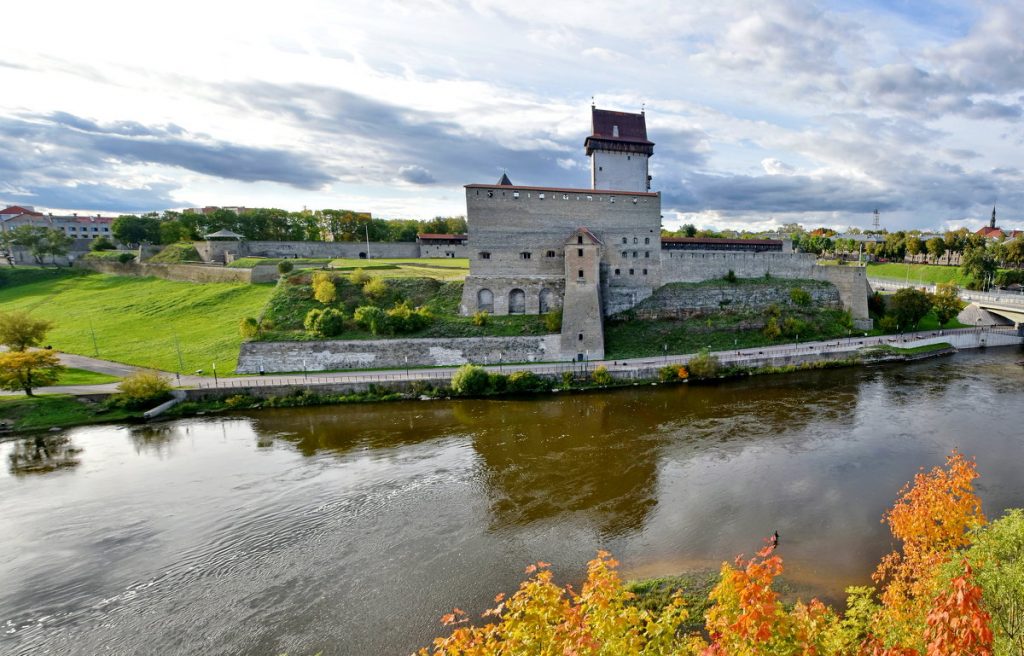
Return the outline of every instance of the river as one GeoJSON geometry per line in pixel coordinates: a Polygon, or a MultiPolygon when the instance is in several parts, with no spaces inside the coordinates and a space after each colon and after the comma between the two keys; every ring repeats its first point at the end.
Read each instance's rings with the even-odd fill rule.
{"type": "Polygon", "coordinates": [[[756,549],[777,528],[788,577],[830,599],[841,599],[844,586],[866,583],[877,559],[893,546],[880,515],[919,467],[939,464],[953,446],[977,457],[982,476],[977,483],[989,518],[1024,502],[1024,461],[1021,351],[1003,348],[896,366],[799,373],[703,386],[644,387],[533,399],[412,402],[264,411],[188,419],[149,426],[92,426],[47,436],[52,471],[26,472],[16,457],[35,454],[35,444],[21,440],[0,442],[0,652],[7,654],[351,654],[406,654],[442,631],[438,618],[456,605],[477,614],[501,591],[512,592],[530,561],[550,561],[559,582],[577,582],[597,549],[610,549],[631,578],[711,567],[756,549]]]}

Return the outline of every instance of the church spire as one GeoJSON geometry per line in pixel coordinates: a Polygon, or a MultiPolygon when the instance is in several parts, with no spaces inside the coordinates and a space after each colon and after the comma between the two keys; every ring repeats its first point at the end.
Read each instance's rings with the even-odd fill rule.
{"type": "Polygon", "coordinates": [[[990,227],[992,228],[996,228],[996,208],[994,204],[993,208],[990,223],[990,227]]]}

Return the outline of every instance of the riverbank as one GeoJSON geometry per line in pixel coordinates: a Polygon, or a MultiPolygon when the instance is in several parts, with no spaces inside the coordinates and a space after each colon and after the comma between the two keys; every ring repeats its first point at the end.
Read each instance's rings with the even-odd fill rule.
{"type": "MultiPolygon", "coordinates": [[[[658,360],[585,363],[552,366],[528,365],[502,367],[478,367],[483,381],[470,390],[453,389],[452,381],[458,369],[426,370],[343,376],[338,380],[322,376],[294,380],[271,378],[227,379],[212,386],[184,389],[185,399],[160,416],[163,421],[229,411],[459,398],[518,397],[606,390],[643,385],[674,384],[713,384],[739,378],[895,362],[904,362],[956,353],[956,349],[950,342],[931,342],[910,346],[896,346],[908,341],[846,344],[840,343],[795,345],[783,350],[699,354],[658,360]],[[699,358],[704,365],[694,365],[699,358]]],[[[145,423],[145,412],[111,408],[102,403],[105,394],[41,394],[34,397],[0,396],[0,439],[21,433],[104,423],[145,423]]]]}

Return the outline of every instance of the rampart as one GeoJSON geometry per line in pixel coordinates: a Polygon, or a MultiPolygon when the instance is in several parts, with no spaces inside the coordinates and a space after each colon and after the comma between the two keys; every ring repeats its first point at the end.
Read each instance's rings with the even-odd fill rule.
{"type": "Polygon", "coordinates": [[[259,373],[261,365],[267,373],[280,372],[327,371],[351,369],[398,368],[410,365],[419,366],[459,365],[468,363],[535,362],[559,360],[559,334],[545,336],[366,340],[343,340],[279,342],[246,342],[241,345],[237,369],[237,373],[259,373]]]}
{"type": "Polygon", "coordinates": [[[420,257],[420,245],[414,242],[397,242],[391,243],[371,242],[368,247],[366,242],[271,241],[221,240],[192,242],[203,261],[225,263],[241,257],[252,256],[280,258],[350,258],[354,259],[403,258],[413,258],[420,257]]]}
{"type": "Polygon", "coordinates": [[[124,264],[87,258],[80,258],[73,263],[76,268],[123,276],[154,277],[175,281],[199,283],[227,282],[248,283],[274,282],[279,277],[275,267],[257,267],[252,269],[232,268],[195,264],[170,264],[129,262],[124,264]]]}

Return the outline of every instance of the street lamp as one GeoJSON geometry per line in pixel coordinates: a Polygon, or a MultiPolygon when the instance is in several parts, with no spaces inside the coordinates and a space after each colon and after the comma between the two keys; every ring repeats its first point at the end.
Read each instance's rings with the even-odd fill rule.
{"type": "Polygon", "coordinates": [[[666,342],[663,346],[664,361],[667,362],[667,350],[668,346],[666,342]]]}
{"type": "Polygon", "coordinates": [[[216,364],[214,361],[212,365],[213,375],[215,379],[215,386],[219,385],[218,384],[218,380],[216,368],[216,364]]]}

